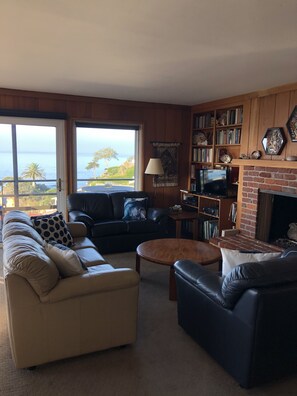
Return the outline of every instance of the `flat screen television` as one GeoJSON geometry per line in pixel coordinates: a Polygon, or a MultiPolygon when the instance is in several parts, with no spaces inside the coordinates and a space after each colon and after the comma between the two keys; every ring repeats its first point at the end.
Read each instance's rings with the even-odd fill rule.
{"type": "Polygon", "coordinates": [[[218,196],[227,196],[227,189],[228,185],[227,178],[227,169],[205,169],[201,170],[198,170],[196,174],[196,191],[197,193],[213,195],[218,196]]]}

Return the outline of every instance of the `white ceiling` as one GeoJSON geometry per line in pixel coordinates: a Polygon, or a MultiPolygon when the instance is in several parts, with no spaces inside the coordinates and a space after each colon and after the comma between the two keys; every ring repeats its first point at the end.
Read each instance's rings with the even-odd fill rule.
{"type": "Polygon", "coordinates": [[[268,88],[297,81],[297,0],[0,0],[0,87],[91,96],[109,98],[191,105],[221,98],[268,88]]]}

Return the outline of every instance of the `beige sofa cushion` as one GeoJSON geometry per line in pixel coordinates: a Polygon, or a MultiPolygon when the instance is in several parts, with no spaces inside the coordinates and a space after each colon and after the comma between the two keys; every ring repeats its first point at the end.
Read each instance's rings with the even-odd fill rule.
{"type": "Polygon", "coordinates": [[[62,277],[69,277],[82,274],[84,271],[78,256],[75,251],[71,250],[72,249],[62,250],[50,244],[46,243],[45,246],[45,250],[48,255],[56,265],[62,277]]]}
{"type": "Polygon", "coordinates": [[[17,236],[11,235],[4,240],[4,272],[5,276],[8,274],[13,273],[23,277],[27,280],[38,295],[43,296],[47,294],[51,289],[55,287],[59,279],[59,273],[54,263],[46,254],[43,247],[37,242],[33,240],[30,237],[21,235],[17,236]]]}
{"type": "Polygon", "coordinates": [[[7,224],[11,222],[18,222],[26,224],[30,226],[32,226],[32,222],[28,214],[24,212],[17,210],[12,210],[14,211],[7,212],[5,215],[4,220],[4,224],[7,224]]]}
{"type": "Polygon", "coordinates": [[[33,227],[32,225],[24,224],[26,223],[16,222],[8,222],[10,223],[6,223],[3,227],[2,234],[3,240],[12,235],[21,235],[26,236],[31,238],[35,241],[41,245],[45,244],[43,239],[39,234],[33,227]]]}

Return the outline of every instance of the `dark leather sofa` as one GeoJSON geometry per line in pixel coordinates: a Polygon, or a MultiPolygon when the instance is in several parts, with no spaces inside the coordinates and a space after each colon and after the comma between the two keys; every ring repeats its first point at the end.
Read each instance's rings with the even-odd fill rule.
{"type": "Polygon", "coordinates": [[[178,324],[203,347],[242,387],[248,388],[297,372],[297,248],[291,249],[284,252],[280,258],[258,263],[250,263],[242,264],[234,268],[226,277],[222,277],[200,265],[187,260],[175,262],[174,266],[177,285],[178,317],[178,324]]]}
{"type": "Polygon", "coordinates": [[[137,245],[145,241],[165,237],[167,234],[167,210],[163,209],[150,207],[149,195],[144,192],[136,191],[131,192],[93,193],[76,193],[70,194],[67,198],[67,205],[69,213],[69,221],[74,222],[82,222],[87,226],[88,232],[88,236],[94,243],[101,253],[111,253],[136,250],[137,245]],[[125,198],[147,198],[147,211],[145,220],[123,220],[125,198]]]}

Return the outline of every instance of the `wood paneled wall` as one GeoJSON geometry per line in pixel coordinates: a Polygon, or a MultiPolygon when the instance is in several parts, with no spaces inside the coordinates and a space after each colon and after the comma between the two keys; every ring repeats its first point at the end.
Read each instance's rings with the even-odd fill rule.
{"type": "MultiPolygon", "coordinates": [[[[68,118],[66,131],[68,168],[69,192],[72,192],[72,163],[73,125],[76,120],[127,123],[135,123],[143,125],[143,156],[142,165],[143,171],[153,153],[151,141],[174,142],[182,142],[179,151],[179,186],[158,188],[156,204],[161,207],[168,207],[180,201],[179,189],[188,187],[190,149],[190,130],[191,112],[206,111],[216,108],[221,108],[240,105],[244,105],[244,121],[241,152],[247,155],[259,149],[263,154],[262,159],[271,159],[271,155],[265,157],[261,141],[268,127],[283,127],[287,138],[287,143],[280,156],[272,156],[272,159],[283,159],[289,155],[297,155],[297,143],[292,143],[285,125],[293,109],[297,104],[297,83],[266,90],[196,105],[191,107],[185,106],[138,102],[37,92],[0,89],[0,109],[21,110],[66,113],[68,118]]],[[[143,190],[153,194],[152,177],[148,175],[144,177],[143,190]]]]}
{"type": "Polygon", "coordinates": [[[254,116],[249,117],[253,120],[250,126],[249,131],[250,141],[247,149],[247,153],[250,153],[255,150],[261,150],[263,154],[262,159],[284,160],[288,156],[293,155],[297,155],[297,146],[296,142],[292,142],[286,126],[289,117],[297,103],[297,90],[296,83],[284,91],[280,88],[280,92],[275,92],[275,88],[272,93],[271,93],[251,99],[251,106],[254,110],[254,116]],[[283,127],[287,142],[282,152],[278,156],[265,155],[262,144],[262,140],[267,129],[273,127],[283,127]]]}
{"type": "MultiPolygon", "coordinates": [[[[68,192],[72,191],[73,159],[72,155],[73,133],[73,125],[76,120],[138,124],[143,125],[143,148],[142,169],[144,170],[149,159],[153,154],[152,141],[173,142],[182,142],[179,151],[179,187],[164,187],[158,188],[157,193],[156,206],[167,207],[179,202],[180,198],[179,188],[186,186],[187,181],[190,120],[190,107],[184,106],[137,102],[97,98],[57,94],[23,91],[4,89],[0,89],[0,109],[36,111],[45,112],[59,112],[67,114],[66,130],[68,177],[68,192]]],[[[146,175],[144,179],[143,190],[153,194],[152,176],[146,175]]]]}

